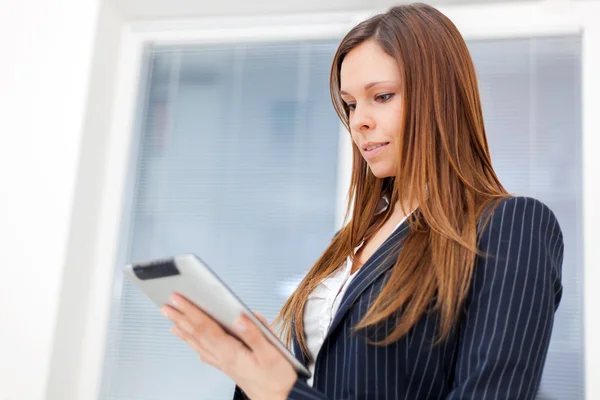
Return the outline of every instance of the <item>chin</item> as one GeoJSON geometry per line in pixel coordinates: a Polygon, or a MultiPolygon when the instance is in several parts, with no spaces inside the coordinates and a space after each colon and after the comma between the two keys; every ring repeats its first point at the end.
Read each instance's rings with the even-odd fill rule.
{"type": "Polygon", "coordinates": [[[387,165],[380,165],[374,164],[376,165],[369,165],[369,168],[372,174],[376,177],[380,179],[381,179],[389,177],[396,175],[394,169],[387,165]]]}

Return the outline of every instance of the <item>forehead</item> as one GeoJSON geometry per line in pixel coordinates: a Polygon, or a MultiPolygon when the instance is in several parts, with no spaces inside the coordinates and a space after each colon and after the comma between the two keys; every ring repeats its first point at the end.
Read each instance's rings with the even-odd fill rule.
{"type": "Polygon", "coordinates": [[[356,91],[365,85],[373,81],[387,81],[385,80],[400,82],[400,70],[396,60],[388,54],[374,41],[367,41],[362,43],[353,49],[347,54],[342,63],[340,72],[341,90],[348,92],[356,91]]]}

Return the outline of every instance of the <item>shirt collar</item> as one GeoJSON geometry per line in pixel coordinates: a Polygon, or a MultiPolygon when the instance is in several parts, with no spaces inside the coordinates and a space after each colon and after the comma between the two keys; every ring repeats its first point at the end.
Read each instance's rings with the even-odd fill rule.
{"type": "Polygon", "coordinates": [[[390,201],[387,195],[384,195],[379,201],[377,206],[375,216],[384,212],[388,209],[390,201]]]}

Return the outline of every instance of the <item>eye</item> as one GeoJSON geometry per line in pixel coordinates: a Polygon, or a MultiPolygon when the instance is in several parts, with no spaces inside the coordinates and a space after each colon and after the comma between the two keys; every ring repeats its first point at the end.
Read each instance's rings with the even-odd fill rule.
{"type": "Polygon", "coordinates": [[[394,93],[389,93],[385,94],[377,95],[376,98],[377,100],[381,100],[381,102],[386,102],[390,100],[394,95],[394,93]]]}
{"type": "MultiPolygon", "coordinates": [[[[393,98],[395,94],[393,93],[384,93],[386,94],[381,94],[376,96],[375,99],[379,102],[384,103],[388,101],[392,98],[393,98]]],[[[346,103],[347,108],[348,107],[349,112],[355,111],[356,107],[356,103],[346,103]]]]}

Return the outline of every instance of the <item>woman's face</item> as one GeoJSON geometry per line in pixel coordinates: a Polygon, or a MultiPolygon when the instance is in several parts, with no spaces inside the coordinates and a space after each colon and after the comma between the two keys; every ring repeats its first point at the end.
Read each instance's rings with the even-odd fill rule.
{"type": "Polygon", "coordinates": [[[400,70],[395,59],[389,55],[374,41],[366,41],[353,49],[347,54],[342,63],[340,72],[341,96],[343,100],[349,107],[349,121],[352,139],[376,177],[383,178],[395,175],[399,157],[397,149],[401,134],[400,130],[402,102],[400,97],[401,81],[400,70]]]}

